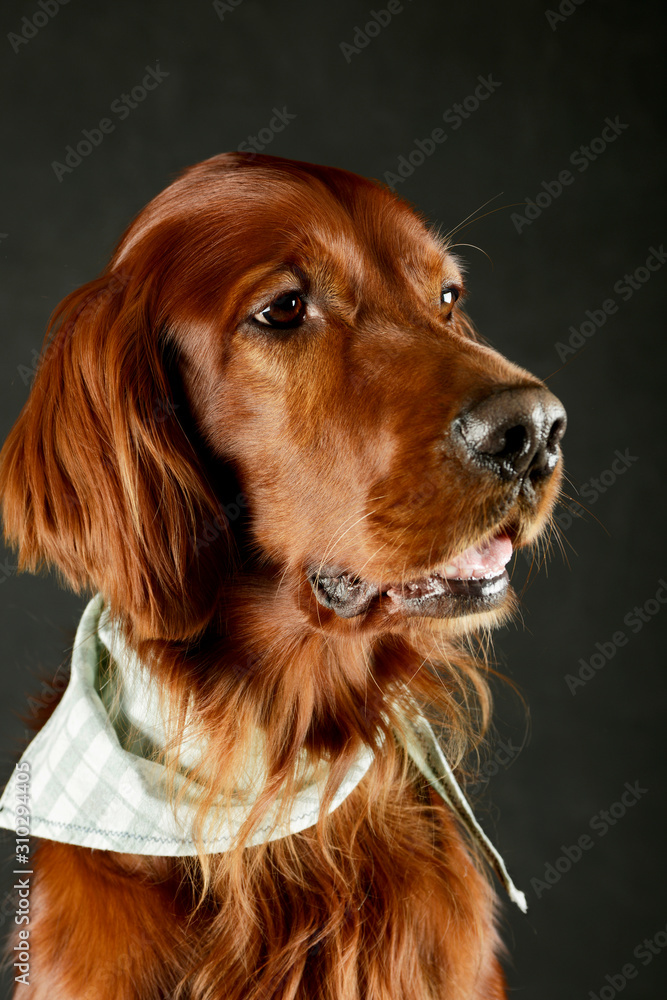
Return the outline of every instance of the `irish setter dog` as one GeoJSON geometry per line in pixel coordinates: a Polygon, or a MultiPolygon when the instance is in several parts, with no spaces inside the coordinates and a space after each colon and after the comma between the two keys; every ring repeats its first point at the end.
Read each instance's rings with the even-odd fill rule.
{"type": "MultiPolygon", "coordinates": [[[[384,186],[345,171],[272,157],[230,153],[189,168],[138,215],[101,276],[68,296],[55,313],[31,394],[2,452],[0,480],[7,540],[19,547],[20,568],[54,567],[70,587],[98,595],[107,622],[159,704],[160,722],[144,752],[118,725],[119,754],[145,754],[174,816],[186,800],[192,847],[161,852],[161,828],[151,849],[106,849],[73,833],[42,837],[33,855],[30,918],[18,947],[29,953],[30,996],[42,1000],[498,1000],[505,995],[493,889],[482,849],[460,820],[465,808],[445,801],[409,752],[410,713],[431,720],[449,765],[461,772],[487,726],[490,702],[484,648],[488,630],[510,615],[515,601],[505,568],[513,549],[532,544],[548,527],[561,476],[562,406],[541,382],[481,342],[463,311],[463,271],[448,247],[405,202],[384,186]],[[207,850],[208,832],[242,801],[244,768],[262,775],[226,849],[207,850]],[[316,814],[301,811],[303,784],[321,768],[316,814]]],[[[102,655],[94,699],[123,684],[111,653],[102,655]]],[[[67,788],[76,799],[79,767],[67,788]]]]}

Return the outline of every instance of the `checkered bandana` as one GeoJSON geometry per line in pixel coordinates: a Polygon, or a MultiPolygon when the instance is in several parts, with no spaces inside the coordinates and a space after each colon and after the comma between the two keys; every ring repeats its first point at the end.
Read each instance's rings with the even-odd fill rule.
{"type": "MultiPolygon", "coordinates": [[[[25,801],[24,774],[29,773],[29,823],[31,835],[74,845],[127,853],[175,856],[198,854],[192,831],[196,803],[179,773],[169,795],[164,765],[154,758],[164,742],[156,687],[109,620],[100,594],[87,605],[76,634],[69,684],[55,712],[26,749],[0,800],[0,827],[14,829],[25,822],[16,815],[16,803],[25,801]]],[[[415,706],[414,716],[403,719],[408,753],[422,774],[458,816],[498,874],[513,901],[525,912],[526,898],[512,883],[503,861],[478,824],[428,723],[415,706]]],[[[250,846],[289,836],[316,824],[329,769],[323,761],[317,768],[304,766],[296,798],[285,804],[279,797],[245,845],[250,846]]],[[[203,844],[207,853],[223,852],[231,848],[263,785],[260,742],[239,781],[230,806],[215,813],[203,827],[203,844]]],[[[363,778],[375,757],[371,748],[362,747],[331,802],[331,811],[341,804],[363,778]]],[[[186,766],[201,759],[202,748],[193,742],[186,729],[180,759],[186,766]]]]}

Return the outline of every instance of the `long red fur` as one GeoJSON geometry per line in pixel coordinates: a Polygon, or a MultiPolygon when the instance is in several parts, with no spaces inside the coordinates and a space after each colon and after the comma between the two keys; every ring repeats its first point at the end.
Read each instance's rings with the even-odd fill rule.
{"type": "Polygon", "coordinates": [[[534,503],[507,503],[504,483],[485,479],[442,455],[441,436],[465,403],[501,387],[541,385],[479,341],[460,308],[443,317],[437,304],[443,281],[463,286],[457,262],[405,203],[382,186],[335,169],[231,153],[189,169],[136,218],[101,277],[69,295],[55,313],[30,397],[2,452],[0,475],[6,537],[18,546],[21,569],[55,568],[75,591],[100,591],[160,687],[175,741],[189,702],[211,745],[204,766],[191,775],[203,792],[198,818],[226,790],[257,726],[265,734],[269,772],[266,793],[248,823],[249,833],[281,786],[289,795],[295,763],[303,750],[332,762],[329,797],[362,743],[375,747],[376,761],[352,794],[313,828],[270,844],[190,859],[122,855],[45,841],[38,847],[31,936],[31,995],[38,1000],[159,1000],[500,1000],[505,996],[494,917],[495,892],[448,809],[415,770],[396,737],[395,701],[404,684],[441,728],[442,741],[456,765],[481,740],[491,707],[484,659],[469,652],[477,636],[507,613],[452,620],[402,619],[381,606],[347,620],[317,603],[305,577],[310,566],[333,563],[376,582],[415,579],[504,522],[517,546],[533,541],[548,520],[558,477],[543,480],[534,503]],[[248,318],[290,286],[286,271],[305,283],[319,311],[307,335],[281,336],[255,326],[248,318]]]}

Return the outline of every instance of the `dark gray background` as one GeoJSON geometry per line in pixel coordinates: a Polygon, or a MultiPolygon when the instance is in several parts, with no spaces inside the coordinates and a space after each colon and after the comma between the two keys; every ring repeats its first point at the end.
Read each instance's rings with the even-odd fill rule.
{"type": "MultiPolygon", "coordinates": [[[[504,907],[512,995],[537,1000],[616,995],[632,1000],[663,997],[667,955],[634,950],[647,938],[666,942],[663,805],[664,629],[667,613],[653,601],[667,569],[663,537],[665,340],[659,300],[664,274],[658,270],[625,301],[613,285],[638,268],[666,236],[660,184],[664,54],[658,49],[662,11],[659,3],[562,3],[571,13],[551,28],[541,2],[454,4],[412,0],[348,62],[341,49],[369,19],[373,4],[244,1],[219,16],[210,2],[82,4],[72,0],[15,52],[6,36],[39,10],[37,3],[4,3],[0,47],[5,83],[0,256],[3,282],[0,430],[4,438],[27,395],[31,369],[50,311],[65,294],[99,272],[125,225],[182,167],[237,145],[268,126],[276,107],[296,116],[265,148],[269,153],[336,165],[380,179],[437,127],[448,137],[399,187],[400,193],[447,230],[488,201],[499,210],[462,230],[457,239],[483,249],[460,248],[469,265],[470,312],[483,333],[506,355],[547,379],[570,413],[565,457],[573,495],[588,482],[587,514],[564,529],[565,561],[557,551],[523,595],[523,621],[497,635],[499,667],[519,685],[531,710],[528,741],[508,767],[490,752],[481,811],[531,904],[527,918],[504,907]],[[51,166],[104,117],[114,120],[115,130],[59,183],[51,166]],[[518,233],[507,205],[533,198],[568,167],[575,180],[518,233]],[[610,297],[619,309],[563,364],[556,348],[610,297]],[[574,695],[565,681],[620,629],[629,639],[574,695]],[[572,153],[601,135],[606,117],[628,126],[582,173],[568,162],[572,153]],[[168,77],[121,121],[111,103],[137,85],[155,62],[168,77]],[[442,114],[473,93],[480,74],[501,84],[456,130],[442,114]],[[594,818],[620,800],[626,781],[647,790],[602,836],[594,818]],[[585,833],[592,847],[546,890],[537,881],[585,833]],[[635,633],[624,617],[647,602],[656,613],[635,633]],[[617,450],[632,457],[622,475],[610,471],[617,450]],[[623,986],[620,969],[629,962],[638,973],[623,986]],[[589,484],[605,472],[603,494],[589,484]]],[[[2,653],[0,672],[1,780],[7,778],[24,729],[17,713],[31,712],[25,696],[60,665],[84,601],[61,591],[54,580],[16,576],[9,551],[0,570],[2,653]]],[[[497,705],[498,737],[520,747],[527,729],[518,700],[500,692],[497,705]]],[[[9,872],[0,888],[2,931],[12,921],[9,872]]],[[[526,563],[519,557],[515,578],[525,580],[526,563]]]]}

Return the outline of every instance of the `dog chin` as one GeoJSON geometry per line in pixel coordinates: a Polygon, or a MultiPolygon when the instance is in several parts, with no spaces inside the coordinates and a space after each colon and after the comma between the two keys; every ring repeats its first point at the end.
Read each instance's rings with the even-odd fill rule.
{"type": "Polygon", "coordinates": [[[405,625],[422,631],[426,630],[444,638],[454,638],[460,636],[478,636],[484,633],[488,633],[504,625],[513,618],[519,607],[518,598],[512,586],[508,585],[503,599],[492,608],[483,609],[479,607],[475,609],[470,607],[457,615],[452,614],[445,617],[412,617],[405,620],[405,625]]]}

